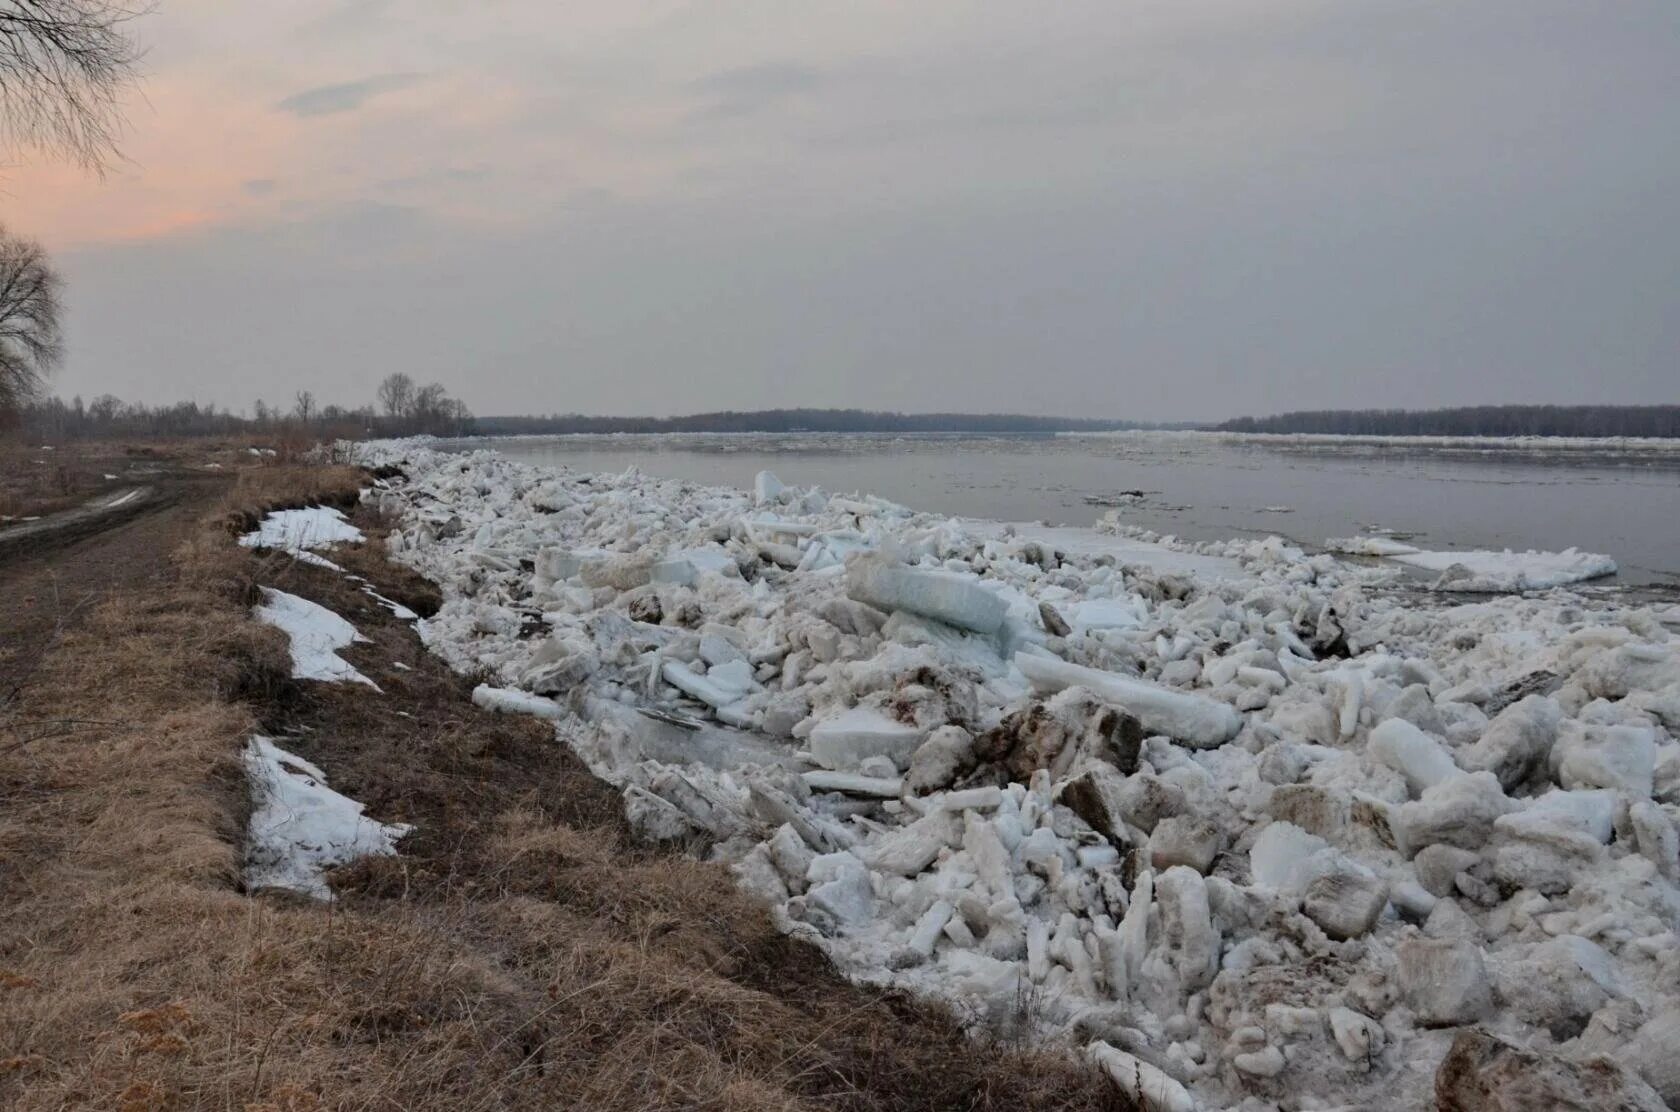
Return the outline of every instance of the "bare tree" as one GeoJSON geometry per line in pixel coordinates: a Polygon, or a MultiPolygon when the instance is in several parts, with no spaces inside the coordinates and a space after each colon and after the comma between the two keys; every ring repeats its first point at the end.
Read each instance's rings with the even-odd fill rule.
{"type": "Polygon", "coordinates": [[[15,413],[38,393],[45,379],[62,357],[59,290],[61,283],[38,242],[10,235],[0,226],[0,418],[15,413]]]}
{"type": "Polygon", "coordinates": [[[377,390],[378,401],[387,416],[395,420],[400,420],[411,415],[414,402],[415,386],[413,379],[407,374],[398,372],[387,376],[380,384],[377,390]]]}
{"type": "Polygon", "coordinates": [[[295,414],[301,423],[308,424],[316,413],[316,400],[312,392],[308,390],[299,390],[295,396],[295,414]]]}
{"type": "Polygon", "coordinates": [[[118,101],[132,80],[139,50],[126,33],[126,25],[141,9],[121,0],[0,0],[0,136],[8,145],[21,144],[62,153],[91,168],[101,168],[113,152],[122,121],[118,101]]]}

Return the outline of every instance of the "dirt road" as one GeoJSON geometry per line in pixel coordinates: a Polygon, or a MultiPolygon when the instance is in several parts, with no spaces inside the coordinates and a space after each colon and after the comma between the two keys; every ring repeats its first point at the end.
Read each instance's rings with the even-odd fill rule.
{"type": "Polygon", "coordinates": [[[168,555],[189,533],[227,487],[229,476],[211,474],[168,476],[100,496],[82,506],[0,531],[0,704],[23,687],[49,645],[100,599],[143,585],[165,571],[168,555]]]}

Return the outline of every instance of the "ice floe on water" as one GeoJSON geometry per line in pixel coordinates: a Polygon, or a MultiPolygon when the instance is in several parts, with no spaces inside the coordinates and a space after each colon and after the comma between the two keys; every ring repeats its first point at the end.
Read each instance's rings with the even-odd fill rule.
{"type": "Polygon", "coordinates": [[[400,441],[363,447],[369,462],[399,465],[408,476],[367,494],[400,522],[387,541],[393,556],[438,583],[445,602],[420,633],[458,671],[487,674],[476,702],[554,720],[558,736],[623,789],[627,816],[644,837],[709,845],[790,932],[814,942],[851,976],[947,998],[977,1024],[1070,1042],[1154,1108],[1416,1106],[1428,1101],[1447,1055],[1494,1064],[1543,1102],[1589,1075],[1606,1108],[1680,1101],[1680,740],[1680,647],[1673,612],[1559,591],[1427,606],[1391,589],[1398,572],[1305,552],[1276,538],[1190,545],[1107,529],[1054,530],[952,520],[870,497],[788,487],[764,475],[749,493],[627,473],[597,475],[520,466],[488,452],[451,456],[400,441]],[[1488,1039],[1454,1044],[1456,1030],[1473,1023],[1488,1039]]]}
{"type": "Polygon", "coordinates": [[[1409,566],[1440,573],[1433,589],[1469,593],[1514,593],[1552,588],[1616,574],[1619,569],[1614,559],[1605,555],[1582,552],[1572,547],[1560,552],[1492,550],[1428,551],[1382,536],[1330,539],[1325,545],[1332,552],[1387,558],[1409,566]]]}
{"type": "Polygon", "coordinates": [[[256,618],[283,631],[288,636],[293,667],[293,677],[328,682],[355,682],[378,688],[368,677],[337,655],[337,651],[359,641],[366,641],[350,623],[334,612],[306,599],[279,590],[261,587],[264,602],[252,609],[256,618]]]}
{"type": "Polygon", "coordinates": [[[405,824],[381,824],[363,815],[363,805],[331,789],[322,770],[261,736],[252,737],[243,756],[254,802],[247,839],[245,876],[247,889],[282,888],[326,900],[332,895],[323,875],[326,870],[367,856],[394,855],[396,842],[412,829],[405,824]]]}

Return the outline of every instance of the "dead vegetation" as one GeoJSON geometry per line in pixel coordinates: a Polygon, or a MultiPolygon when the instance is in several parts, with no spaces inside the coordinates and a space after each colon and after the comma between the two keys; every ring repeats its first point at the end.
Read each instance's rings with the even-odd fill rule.
{"type": "MultiPolygon", "coordinates": [[[[940,1010],[842,982],[815,951],[783,938],[718,868],[631,846],[614,795],[533,720],[484,714],[465,700],[466,687],[357,584],[322,569],[238,549],[227,526],[278,505],[350,500],[361,477],[351,470],[265,467],[240,476],[228,500],[178,553],[167,581],[95,609],[57,641],[15,704],[0,711],[0,1104],[8,1108],[217,1109],[282,1112],[317,1109],[692,1108],[1110,1108],[1112,1090],[1064,1060],[971,1042],[940,1010]],[[340,899],[329,907],[239,891],[239,839],[248,805],[239,752],[252,731],[278,734],[382,820],[416,823],[399,857],[362,863],[334,878],[340,899]],[[282,636],[245,617],[259,583],[297,591],[341,612],[372,640],[346,653],[384,689],[383,696],[291,680],[282,636]]],[[[336,554],[392,597],[424,595],[377,555],[336,554]]]]}

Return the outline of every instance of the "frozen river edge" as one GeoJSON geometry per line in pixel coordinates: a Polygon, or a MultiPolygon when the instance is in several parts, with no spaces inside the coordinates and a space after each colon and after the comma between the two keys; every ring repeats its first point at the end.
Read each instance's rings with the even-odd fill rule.
{"type": "Polygon", "coordinates": [[[1419,611],[1381,590],[1393,575],[1265,540],[1170,548],[1133,537],[945,520],[871,498],[783,488],[765,475],[754,492],[517,466],[489,452],[446,456],[414,443],[362,445],[365,460],[404,471],[369,497],[395,517],[391,553],[441,586],[445,605],[422,635],[454,667],[492,675],[480,701],[555,718],[557,734],[624,790],[630,817],[648,837],[707,841],[791,931],[812,939],[852,976],[945,997],[976,1022],[1089,1045],[1094,1060],[1159,1107],[1323,1107],[1425,1099],[1456,1035],[1477,1024],[1562,1084],[1605,1053],[1624,1101],[1680,1098],[1680,1078],[1661,1051],[1680,1040],[1676,822],[1680,793],[1680,661],[1672,612],[1554,591],[1419,611]]]}

